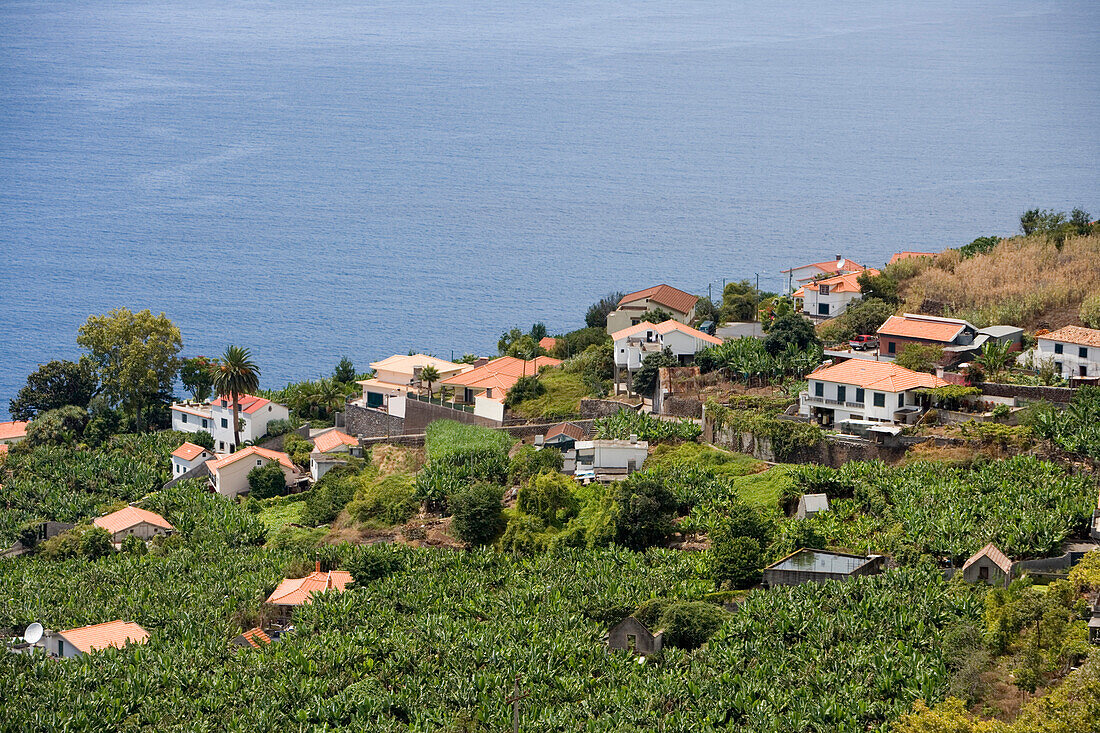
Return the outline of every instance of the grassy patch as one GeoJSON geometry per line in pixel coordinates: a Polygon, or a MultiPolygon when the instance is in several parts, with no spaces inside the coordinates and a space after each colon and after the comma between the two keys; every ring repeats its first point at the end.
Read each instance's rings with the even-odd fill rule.
{"type": "Polygon", "coordinates": [[[286,524],[299,523],[302,512],[305,507],[305,502],[299,501],[285,502],[266,507],[259,513],[259,517],[272,534],[283,528],[286,524]]]}
{"type": "Polygon", "coordinates": [[[733,479],[733,483],[741,499],[748,504],[756,506],[776,506],[784,488],[793,486],[793,481],[786,466],[775,466],[763,472],[740,476],[733,479]]]}
{"type": "Polygon", "coordinates": [[[729,477],[737,477],[762,472],[768,465],[748,455],[723,450],[707,445],[695,443],[683,443],[678,445],[664,444],[658,445],[646,462],[646,467],[666,467],[681,466],[707,469],[717,475],[729,477]]]}
{"type": "Polygon", "coordinates": [[[545,371],[539,378],[548,391],[537,398],[527,400],[516,406],[515,411],[526,418],[562,418],[576,415],[579,411],[579,400],[588,395],[589,391],[579,374],[565,372],[559,369],[545,371]]]}

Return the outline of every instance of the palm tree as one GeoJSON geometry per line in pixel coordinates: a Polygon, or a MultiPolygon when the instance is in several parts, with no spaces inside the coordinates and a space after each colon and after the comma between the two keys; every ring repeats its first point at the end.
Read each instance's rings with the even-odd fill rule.
{"type": "Polygon", "coordinates": [[[989,376],[991,381],[1005,369],[1011,358],[1009,343],[990,340],[983,345],[981,352],[972,360],[983,368],[989,376]]]}
{"type": "Polygon", "coordinates": [[[429,399],[431,398],[432,384],[440,380],[440,372],[432,365],[427,365],[420,369],[419,377],[420,381],[427,384],[427,390],[429,399]]]}
{"type": "Polygon", "coordinates": [[[239,395],[258,390],[260,371],[252,361],[250,350],[231,345],[226,350],[223,356],[212,365],[213,386],[218,395],[227,395],[232,403],[232,409],[234,440],[234,451],[240,445],[239,432],[239,395]]]}

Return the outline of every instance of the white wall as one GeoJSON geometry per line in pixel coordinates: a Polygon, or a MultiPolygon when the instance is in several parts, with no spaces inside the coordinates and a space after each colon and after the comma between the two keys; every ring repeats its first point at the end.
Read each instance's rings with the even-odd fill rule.
{"type": "Polygon", "coordinates": [[[47,653],[51,655],[58,656],[62,658],[75,658],[83,654],[73,645],[56,632],[49,632],[43,636],[42,642],[47,653]],[[61,650],[59,654],[59,642],[62,646],[61,650]]]}
{"type": "Polygon", "coordinates": [[[838,292],[830,288],[830,293],[824,296],[820,295],[819,290],[805,289],[804,294],[803,312],[808,315],[826,317],[835,317],[845,312],[852,301],[860,299],[862,294],[848,291],[838,292]],[[822,314],[819,307],[822,304],[827,306],[828,310],[822,314]]]}
{"type": "Polygon", "coordinates": [[[800,413],[804,415],[812,414],[811,408],[815,407],[834,410],[834,420],[863,419],[893,422],[893,413],[901,406],[908,406],[916,404],[914,396],[906,392],[898,393],[868,389],[864,390],[863,405],[858,404],[857,392],[858,386],[851,384],[841,384],[821,380],[809,379],[808,389],[802,398],[800,413]],[[841,385],[845,388],[844,404],[835,404],[838,398],[838,389],[841,385]],[[882,407],[875,407],[875,395],[881,395],[884,403],[882,407]],[[822,386],[823,396],[817,397],[817,385],[822,386]],[[899,406],[899,394],[903,402],[899,406]]]}
{"type": "Polygon", "coordinates": [[[213,433],[210,419],[176,409],[172,409],[172,429],[183,432],[201,432],[203,431],[213,433]],[[203,424],[204,419],[206,424],[203,424]]]}
{"type": "MultiPolygon", "coordinates": [[[[235,498],[239,495],[249,491],[248,474],[252,469],[270,463],[271,459],[256,455],[252,455],[225,466],[217,470],[213,477],[217,493],[229,498],[235,498]]],[[[291,471],[284,466],[281,466],[288,485],[293,477],[291,471]]]]}
{"type": "Polygon", "coordinates": [[[213,457],[211,453],[207,451],[202,451],[195,459],[188,461],[176,456],[172,456],[172,474],[173,478],[180,476],[200,464],[213,457]]]}
{"type": "Polygon", "coordinates": [[[503,423],[505,407],[501,402],[479,395],[475,397],[474,412],[475,415],[503,423]]]}
{"type": "Polygon", "coordinates": [[[1063,342],[1055,342],[1041,336],[1037,338],[1036,361],[1050,359],[1062,365],[1061,376],[1068,377],[1082,376],[1079,368],[1084,365],[1086,372],[1085,376],[1093,377],[1100,376],[1100,347],[1085,346],[1063,342]],[[1055,352],[1056,343],[1061,345],[1063,353],[1059,354],[1055,352]],[[1086,355],[1083,359],[1079,354],[1079,349],[1085,349],[1086,355]]]}
{"type": "Polygon", "coordinates": [[[116,543],[120,543],[128,536],[136,536],[143,540],[149,540],[158,535],[167,535],[168,531],[158,526],[146,522],[142,522],[134,526],[112,534],[112,542],[116,543]]]}

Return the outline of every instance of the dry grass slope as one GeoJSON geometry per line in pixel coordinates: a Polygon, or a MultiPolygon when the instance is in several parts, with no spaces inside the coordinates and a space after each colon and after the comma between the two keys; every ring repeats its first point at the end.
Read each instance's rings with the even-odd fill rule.
{"type": "Polygon", "coordinates": [[[1084,298],[1100,292],[1100,234],[1068,238],[1060,251],[1044,236],[1017,237],[1000,242],[991,252],[963,260],[957,250],[948,250],[934,260],[921,258],[905,261],[905,271],[896,273],[903,278],[899,292],[907,310],[967,319],[979,327],[996,324],[1017,324],[1031,331],[1040,328],[1055,329],[1067,325],[1080,325],[1079,309],[1084,298]]]}

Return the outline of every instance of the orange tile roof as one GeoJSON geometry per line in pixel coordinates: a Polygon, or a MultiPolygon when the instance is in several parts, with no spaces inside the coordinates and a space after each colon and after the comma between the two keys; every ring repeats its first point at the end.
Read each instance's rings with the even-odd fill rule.
{"type": "Polygon", "coordinates": [[[819,279],[805,285],[800,291],[805,290],[812,290],[817,291],[822,284],[830,286],[832,292],[861,292],[861,287],[858,282],[858,278],[865,273],[872,275],[876,275],[880,274],[878,270],[873,268],[869,268],[859,273],[850,273],[829,278],[819,279]]]}
{"type": "Polygon", "coordinates": [[[261,628],[257,627],[244,631],[241,635],[245,641],[254,648],[261,648],[261,643],[265,645],[271,644],[271,639],[261,628]]]}
{"type": "Polygon", "coordinates": [[[9,421],[7,422],[0,422],[0,440],[7,440],[25,437],[28,421],[9,421]]]}
{"type": "Polygon", "coordinates": [[[233,453],[225,456],[219,459],[208,461],[207,464],[213,470],[218,470],[237,461],[249,456],[256,455],[278,462],[292,471],[296,470],[287,453],[267,449],[256,446],[250,446],[233,453]]]}
{"type": "Polygon", "coordinates": [[[815,267],[826,273],[831,273],[838,274],[842,271],[847,272],[862,272],[865,267],[849,259],[841,258],[840,259],[800,266],[780,271],[786,273],[806,267],[815,267]]]}
{"type": "Polygon", "coordinates": [[[894,254],[888,262],[891,265],[901,260],[919,257],[936,257],[938,253],[922,252],[903,251],[894,254]]]}
{"type": "Polygon", "coordinates": [[[1100,330],[1076,326],[1066,326],[1055,331],[1037,336],[1040,339],[1070,343],[1079,345],[1100,347],[1100,330]]]}
{"type": "MultiPolygon", "coordinates": [[[[270,400],[264,398],[246,394],[242,394],[238,396],[238,403],[239,411],[248,414],[252,414],[266,405],[270,404],[270,400]]],[[[222,395],[212,399],[210,404],[231,409],[232,405],[230,396],[226,395],[222,395]]]]}
{"type": "Polygon", "coordinates": [[[441,373],[457,370],[462,370],[466,365],[452,362],[425,354],[414,354],[412,355],[393,355],[380,361],[370,363],[371,368],[378,370],[392,371],[412,375],[415,369],[427,366],[433,366],[441,373]]]}
{"type": "Polygon", "coordinates": [[[136,507],[130,506],[104,516],[96,518],[92,523],[104,529],[113,534],[135,526],[144,522],[168,530],[174,530],[173,526],[159,514],[136,507]]]}
{"type": "Polygon", "coordinates": [[[320,570],[318,561],[316,571],[303,578],[284,579],[267,599],[268,603],[287,606],[296,606],[310,603],[312,594],[326,592],[330,590],[342,591],[353,581],[350,572],[340,570],[324,572],[320,570]]]}
{"type": "Polygon", "coordinates": [[[340,446],[358,446],[359,442],[357,438],[348,435],[338,430],[333,429],[318,436],[314,440],[314,448],[319,452],[324,453],[334,449],[340,446]]]}
{"type": "Polygon", "coordinates": [[[895,336],[946,343],[952,342],[966,327],[971,325],[965,321],[928,316],[917,314],[906,313],[901,316],[891,316],[876,332],[881,335],[895,336]]]}
{"type": "Polygon", "coordinates": [[[136,643],[145,643],[149,637],[149,633],[136,623],[118,620],[56,632],[83,653],[88,653],[95,650],[111,647],[121,648],[131,642],[136,643]]]}
{"type": "Polygon", "coordinates": [[[625,295],[619,302],[620,305],[638,300],[647,299],[655,303],[669,307],[680,313],[688,314],[697,302],[698,297],[668,285],[663,284],[625,295]]]}
{"type": "Polygon", "coordinates": [[[548,440],[559,435],[564,435],[575,440],[583,440],[585,436],[584,429],[573,423],[566,422],[554,426],[549,429],[545,435],[545,439],[548,440]]]}
{"type": "Polygon", "coordinates": [[[723,343],[722,339],[710,335],[674,320],[670,319],[658,324],[646,322],[641,322],[623,329],[612,334],[612,339],[616,341],[625,338],[650,330],[663,335],[676,331],[686,334],[715,345],[719,345],[723,343]]]}
{"type": "Polygon", "coordinates": [[[540,339],[540,340],[538,345],[545,350],[549,351],[555,347],[557,343],[557,339],[552,337],[547,336],[540,339]]]}
{"type": "Polygon", "coordinates": [[[836,365],[820,368],[808,375],[809,378],[843,384],[852,384],[864,388],[892,392],[900,392],[919,387],[933,388],[947,385],[947,381],[930,374],[910,370],[890,362],[881,362],[862,359],[849,359],[836,365]]]}
{"type": "Polygon", "coordinates": [[[507,356],[494,359],[479,367],[444,380],[439,384],[473,387],[481,387],[483,382],[492,381],[491,377],[497,377],[496,383],[488,386],[499,386],[506,385],[505,389],[509,388],[522,376],[528,376],[537,375],[539,369],[545,366],[559,366],[562,361],[544,356],[540,356],[532,360],[524,360],[507,356]]]}
{"type": "Polygon", "coordinates": [[[989,543],[969,558],[964,564],[962,570],[966,569],[982,557],[987,557],[995,563],[1003,572],[1007,573],[1011,572],[1012,565],[1012,561],[997,548],[993,543],[989,543]]]}
{"type": "Polygon", "coordinates": [[[208,450],[201,446],[188,442],[186,442],[170,454],[174,457],[180,458],[183,460],[190,461],[197,457],[208,450]]]}

